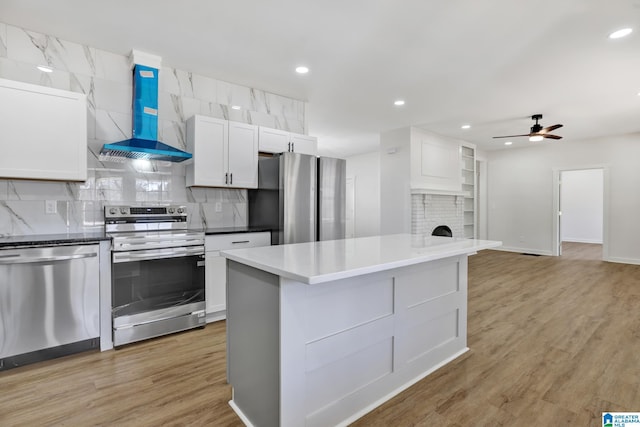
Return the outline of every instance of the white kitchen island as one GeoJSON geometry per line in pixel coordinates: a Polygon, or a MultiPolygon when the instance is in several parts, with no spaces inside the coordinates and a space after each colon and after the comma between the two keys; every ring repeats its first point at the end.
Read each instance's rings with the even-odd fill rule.
{"type": "Polygon", "coordinates": [[[403,234],[222,251],[227,260],[227,375],[234,392],[230,404],[246,424],[260,427],[277,426],[289,427],[346,425],[467,351],[466,337],[467,309],[467,257],[479,250],[500,246],[501,242],[403,234]]]}

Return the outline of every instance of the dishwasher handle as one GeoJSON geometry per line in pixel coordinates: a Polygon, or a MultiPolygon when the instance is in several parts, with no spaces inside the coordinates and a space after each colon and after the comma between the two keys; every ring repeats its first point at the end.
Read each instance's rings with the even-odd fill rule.
{"type": "Polygon", "coordinates": [[[97,253],[93,253],[81,254],[58,256],[34,257],[25,257],[18,254],[4,255],[0,255],[0,265],[13,264],[37,263],[40,262],[54,262],[71,260],[95,257],[97,256],[97,253]]]}

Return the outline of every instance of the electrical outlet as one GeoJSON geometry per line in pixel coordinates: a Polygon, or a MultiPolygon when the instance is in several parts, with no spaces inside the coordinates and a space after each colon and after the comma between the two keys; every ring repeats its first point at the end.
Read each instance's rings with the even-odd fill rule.
{"type": "Polygon", "coordinates": [[[53,200],[46,200],[45,203],[45,213],[48,214],[56,214],[57,212],[57,201],[53,200]]]}
{"type": "Polygon", "coordinates": [[[221,202],[216,202],[215,207],[215,212],[222,212],[222,206],[221,202]]]}

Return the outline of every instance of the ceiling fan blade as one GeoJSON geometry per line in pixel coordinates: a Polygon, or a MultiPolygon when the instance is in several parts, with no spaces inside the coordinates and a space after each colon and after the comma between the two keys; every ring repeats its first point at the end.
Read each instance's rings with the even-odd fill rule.
{"type": "Polygon", "coordinates": [[[542,137],[546,138],[553,139],[557,140],[562,139],[562,136],[560,136],[549,134],[541,134],[542,137]]]}
{"type": "Polygon", "coordinates": [[[561,124],[556,124],[542,129],[537,133],[541,134],[545,134],[550,132],[556,129],[563,127],[563,125],[561,124]]]}
{"type": "Polygon", "coordinates": [[[499,138],[507,138],[518,137],[529,136],[532,134],[523,134],[521,135],[517,135],[499,136],[495,136],[493,137],[494,139],[499,138]]]}

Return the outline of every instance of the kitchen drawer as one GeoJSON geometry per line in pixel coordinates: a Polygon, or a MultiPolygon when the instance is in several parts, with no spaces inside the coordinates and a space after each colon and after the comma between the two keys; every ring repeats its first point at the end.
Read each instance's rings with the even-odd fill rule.
{"type": "Polygon", "coordinates": [[[252,247],[267,246],[271,246],[271,237],[270,232],[252,232],[248,233],[236,233],[230,234],[208,235],[205,236],[205,252],[233,249],[236,249],[252,247]]]}

